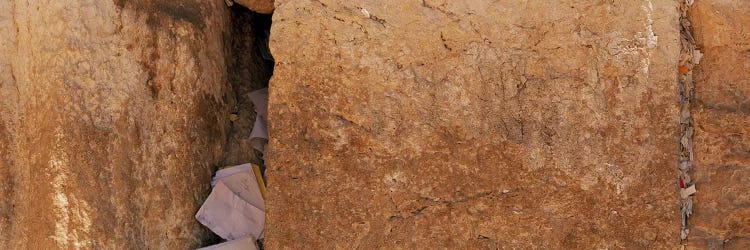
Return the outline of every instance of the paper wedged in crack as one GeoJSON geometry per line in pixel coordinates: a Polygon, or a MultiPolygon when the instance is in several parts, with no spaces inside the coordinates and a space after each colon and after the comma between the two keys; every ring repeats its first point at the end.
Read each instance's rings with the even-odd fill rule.
{"type": "Polygon", "coordinates": [[[219,181],[213,188],[211,193],[195,216],[197,220],[221,237],[228,240],[233,240],[248,236],[252,236],[258,238],[262,238],[265,219],[265,212],[260,208],[248,202],[239,194],[233,191],[229,186],[225,185],[223,181],[219,181]]]}
{"type": "Polygon", "coordinates": [[[252,146],[255,149],[263,153],[263,158],[265,154],[265,148],[268,138],[267,126],[268,108],[268,88],[263,88],[249,93],[250,99],[255,107],[255,109],[257,114],[253,128],[250,135],[252,146]]]}

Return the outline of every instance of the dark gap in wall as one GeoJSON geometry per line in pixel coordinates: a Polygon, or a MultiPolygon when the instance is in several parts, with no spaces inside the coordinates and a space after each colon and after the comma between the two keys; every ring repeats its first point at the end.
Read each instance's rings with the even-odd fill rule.
{"type": "Polygon", "coordinates": [[[228,142],[225,160],[225,166],[237,165],[252,162],[263,166],[260,153],[251,146],[250,135],[254,124],[256,116],[255,108],[248,94],[256,90],[268,87],[268,83],[273,73],[274,63],[268,47],[268,38],[270,30],[272,14],[260,14],[252,11],[238,4],[234,4],[230,9],[231,13],[231,31],[227,39],[227,55],[228,79],[235,94],[235,100],[232,110],[232,127],[228,136],[228,142]]]}
{"type": "MultiPolygon", "coordinates": [[[[231,127],[227,135],[227,141],[223,164],[220,168],[250,163],[254,163],[264,168],[260,152],[254,149],[251,143],[250,135],[256,119],[256,111],[249,94],[254,91],[268,87],[269,81],[273,73],[274,65],[273,59],[268,48],[268,40],[271,24],[271,14],[262,14],[254,12],[239,4],[235,4],[229,8],[230,18],[230,29],[224,36],[225,57],[227,68],[227,79],[231,89],[229,97],[231,127]]],[[[219,236],[212,233],[200,245],[207,246],[218,244],[223,241],[219,236]]]]}

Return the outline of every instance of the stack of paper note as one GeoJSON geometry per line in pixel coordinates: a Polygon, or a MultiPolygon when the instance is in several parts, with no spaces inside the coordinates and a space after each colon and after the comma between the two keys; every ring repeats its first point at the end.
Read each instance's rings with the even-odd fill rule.
{"type": "Polygon", "coordinates": [[[244,164],[223,169],[218,171],[212,181],[213,190],[196,215],[196,219],[215,233],[226,240],[234,240],[251,236],[257,239],[262,239],[265,219],[264,192],[265,188],[260,176],[256,175],[255,166],[251,164],[244,164]]]}

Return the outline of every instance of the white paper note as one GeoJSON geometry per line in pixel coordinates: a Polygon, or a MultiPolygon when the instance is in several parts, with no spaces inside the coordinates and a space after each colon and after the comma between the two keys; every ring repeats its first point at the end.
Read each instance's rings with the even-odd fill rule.
{"type": "Polygon", "coordinates": [[[687,198],[691,195],[695,193],[696,193],[696,189],[695,185],[691,185],[690,187],[686,188],[680,190],[681,197],[684,199],[687,198]]]}
{"type": "Polygon", "coordinates": [[[263,231],[265,220],[265,214],[264,210],[249,203],[239,195],[231,190],[223,181],[219,181],[214,187],[211,193],[196,215],[196,219],[215,233],[221,237],[228,240],[234,240],[248,236],[252,236],[258,238],[262,238],[263,231]]]}

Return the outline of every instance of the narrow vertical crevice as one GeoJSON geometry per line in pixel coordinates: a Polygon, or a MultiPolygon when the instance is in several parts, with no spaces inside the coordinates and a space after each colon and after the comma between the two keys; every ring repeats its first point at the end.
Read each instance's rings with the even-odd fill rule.
{"type": "Polygon", "coordinates": [[[253,91],[268,87],[268,83],[273,73],[274,62],[268,48],[268,39],[271,22],[271,14],[262,14],[254,12],[238,4],[230,6],[232,29],[227,39],[228,55],[227,60],[229,81],[234,92],[234,99],[231,118],[232,126],[229,136],[225,161],[226,166],[241,164],[251,162],[262,165],[262,159],[260,153],[252,148],[250,136],[256,117],[256,112],[249,95],[253,91]]]}
{"type": "MultiPolygon", "coordinates": [[[[223,165],[217,168],[222,168],[250,163],[258,164],[264,172],[264,165],[262,154],[253,143],[256,143],[258,138],[251,140],[251,133],[258,118],[256,112],[262,108],[255,108],[252,100],[251,93],[268,87],[269,81],[273,73],[274,63],[273,59],[268,48],[268,40],[271,23],[271,14],[263,14],[257,13],[239,4],[235,4],[229,7],[230,23],[230,28],[224,37],[225,57],[227,68],[227,76],[228,84],[231,90],[228,100],[231,114],[229,115],[231,126],[227,134],[227,140],[224,154],[223,165]]],[[[220,240],[218,235],[214,235],[201,244],[205,246],[217,244],[220,240]]]]}
{"type": "Polygon", "coordinates": [[[677,69],[679,76],[678,89],[680,108],[680,118],[679,133],[680,137],[678,149],[679,157],[678,167],[679,171],[680,202],[681,224],[681,239],[685,245],[690,232],[688,220],[692,213],[693,209],[693,195],[696,187],[694,182],[690,176],[691,169],[694,162],[693,140],[694,128],[694,122],[691,112],[691,105],[694,99],[694,92],[693,71],[697,63],[697,58],[696,53],[701,53],[696,50],[695,41],[692,32],[692,26],[687,14],[688,10],[694,1],[687,0],[681,3],[680,29],[681,52],[677,69]]]}

